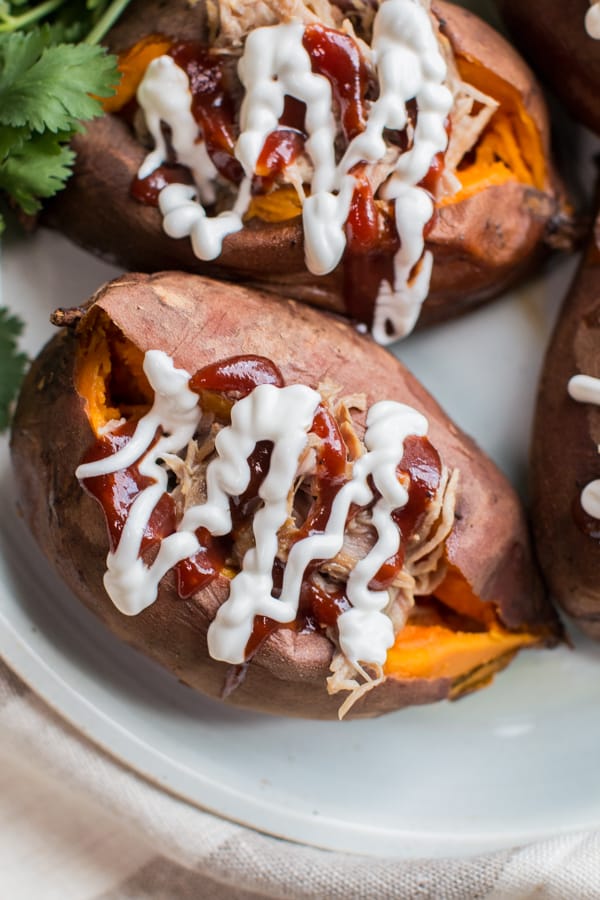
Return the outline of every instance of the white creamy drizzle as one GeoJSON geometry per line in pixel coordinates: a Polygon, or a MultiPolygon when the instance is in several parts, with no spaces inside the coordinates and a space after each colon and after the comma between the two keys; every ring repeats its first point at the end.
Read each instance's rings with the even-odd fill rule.
{"type": "MultiPolygon", "coordinates": [[[[572,377],[568,384],[568,392],[571,397],[578,402],[600,406],[600,379],[581,374],[572,377]]],[[[588,484],[583,490],[580,497],[581,506],[586,513],[594,518],[600,519],[600,478],[588,484]]]]}
{"type": "Polygon", "coordinates": [[[201,260],[208,261],[215,259],[221,254],[223,241],[227,235],[242,230],[244,213],[250,199],[251,180],[246,178],[242,183],[235,206],[232,210],[223,212],[214,217],[207,216],[203,206],[196,201],[196,190],[193,186],[174,183],[165,187],[159,194],[159,207],[163,216],[163,227],[166,234],[174,238],[190,237],[195,255],[201,260]]]}
{"type": "Polygon", "coordinates": [[[150,62],[137,92],[137,99],[145,114],[146,123],[156,147],[145,159],[138,172],[138,177],[144,179],[168,159],[168,151],[162,128],[163,121],[171,130],[171,142],[179,162],[190,169],[203,203],[214,203],[216,195],[214,187],[217,171],[208,154],[205,143],[199,136],[197,123],[192,113],[192,96],[188,76],[170,56],[164,55],[150,62]]]}
{"type": "Polygon", "coordinates": [[[585,19],[585,26],[587,34],[593,39],[600,40],[600,0],[591,0],[591,5],[589,10],[587,11],[585,19]]]}
{"type": "MultiPolygon", "coordinates": [[[[303,44],[304,25],[294,22],[259,28],[248,34],[238,73],[246,91],[241,110],[241,132],[234,151],[246,174],[233,210],[212,218],[207,217],[192,187],[171,184],[162,191],[159,201],[166,233],[175,238],[191,236],[194,252],[202,260],[214,259],[221,253],[224,236],[241,229],[250,198],[251,181],[266,138],[277,129],[287,94],[306,103],[306,150],[313,168],[310,196],[303,198],[303,222],[306,266],[315,275],[326,275],[340,263],[346,246],[345,224],[349,214],[356,181],[349,171],[358,163],[377,164],[385,155],[384,129],[404,129],[408,121],[406,103],[415,97],[419,111],[412,149],[400,155],[395,171],[382,191],[382,198],[394,202],[396,223],[401,245],[394,262],[394,285],[382,284],[376,304],[373,333],[378,342],[387,343],[412,331],[428,292],[432,265],[431,253],[424,253],[423,231],[435,209],[429,193],[416,185],[425,177],[436,154],[446,150],[448,139],[444,124],[453,104],[452,94],[444,84],[446,69],[429,12],[416,0],[383,0],[375,16],[371,56],[379,81],[379,97],[371,106],[365,130],[352,140],[338,165],[335,160],[336,127],[330,83],[325,77],[312,72],[311,59],[303,44]]],[[[161,119],[172,127],[180,109],[188,125],[191,114],[191,95],[185,72],[172,102],[161,95],[160,84],[162,56],[151,64],[138,91],[138,98],[158,147],[146,159],[139,173],[148,175],[154,162],[164,160],[164,142],[160,129],[161,119]],[[147,77],[153,90],[145,90],[147,77]]],[[[192,129],[186,127],[184,146],[191,157],[192,129]]],[[[173,61],[165,70],[171,86],[173,61]]],[[[202,200],[202,183],[197,186],[202,200]]]]}
{"type": "Polygon", "coordinates": [[[121,613],[135,616],[155,601],[160,580],[171,568],[201,549],[195,533],[202,526],[216,536],[231,532],[230,498],[244,493],[252,475],[247,461],[259,441],[272,441],[273,448],[268,472],[258,492],[263,504],[252,520],[255,544],[244,556],[241,571],[231,580],[230,593],[207,631],[210,656],[233,664],[243,662],[256,615],[267,616],[283,624],[296,619],[303,577],[308,564],[313,560],[333,558],[342,549],[348,514],[352,505],[367,506],[375,499],[370,479],[380,495],[372,510],[372,524],[378,536],[373,547],[351,572],[347,584],[347,596],[352,606],[338,618],[340,649],[352,663],[383,664],[395,637],[392,621],[384,612],[389,603],[388,591],[370,591],[369,584],[386,560],[398,552],[400,535],[391,513],[408,502],[407,486],[398,482],[397,467],[402,457],[404,440],[410,435],[426,436],[428,420],[410,407],[391,401],[378,402],[368,412],[365,439],[366,453],[354,462],[352,477],[336,495],[324,533],[307,536],[292,546],[285,567],[281,597],[273,597],[272,572],[278,550],[278,533],[290,514],[289,499],[313,419],[322,397],[315,391],[301,384],[284,387],[262,384],[232,406],[231,424],[220,431],[215,442],[216,457],[206,470],[206,502],[188,507],[176,532],[163,539],[155,560],[148,566],[140,557],[143,537],[156,505],[167,488],[167,472],[158,462],[168,454],[180,453],[192,439],[201,419],[198,395],[189,389],[189,372],[175,368],[172,360],[162,351],[148,351],[143,368],[156,395],[152,408],[139,422],[130,441],[111,456],[78,466],[77,477],[82,480],[112,473],[138,463],[139,471],[153,481],[132,503],[116,550],[108,553],[105,589],[121,613]]]}
{"type": "Polygon", "coordinates": [[[434,213],[434,204],[428,192],[416,186],[427,174],[436,154],[447,149],[448,139],[445,124],[453,103],[452,94],[444,84],[447,71],[428,12],[416,3],[405,0],[388,0],[381,5],[374,22],[372,48],[380,84],[380,96],[371,109],[366,129],[348,148],[349,164],[359,161],[361,154],[369,161],[376,161],[377,143],[380,155],[383,151],[383,128],[403,128],[407,125],[406,102],[416,98],[418,113],[412,148],[399,156],[395,172],[380,191],[383,198],[394,202],[396,223],[401,245],[394,261],[394,285],[382,284],[376,305],[372,333],[377,342],[387,343],[412,331],[429,290],[433,258],[430,252],[424,253],[424,229],[434,213]],[[422,260],[418,275],[411,280],[413,269],[422,260]]]}
{"type": "Polygon", "coordinates": [[[194,533],[175,534],[162,541],[158,556],[149,568],[140,557],[143,537],[154,508],[167,488],[167,471],[157,463],[166,454],[179,452],[191,441],[200,421],[201,413],[198,404],[198,395],[189,390],[189,373],[175,368],[171,359],[161,351],[149,351],[145,356],[143,369],[156,395],[152,408],[139,422],[131,439],[124,447],[108,457],[78,466],[76,476],[81,480],[113,473],[133,465],[142,457],[138,471],[155,482],[140,493],[129,510],[117,548],[107,556],[107,571],[104,577],[105,589],[117,608],[126,615],[136,615],[154,602],[160,580],[179,561],[193,555],[200,548],[194,533]],[[159,428],[164,433],[148,453],[159,428]]]}

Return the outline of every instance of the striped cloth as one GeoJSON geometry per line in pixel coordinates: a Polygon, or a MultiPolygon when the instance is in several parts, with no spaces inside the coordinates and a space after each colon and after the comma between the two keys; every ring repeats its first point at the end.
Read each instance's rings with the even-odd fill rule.
{"type": "MultiPolygon", "coordinates": [[[[20,777],[38,779],[40,802],[52,803],[54,816],[79,817],[83,823],[92,820],[104,837],[97,847],[105,881],[78,891],[71,878],[71,890],[52,892],[48,875],[48,891],[36,893],[36,900],[58,897],[74,900],[252,900],[259,897],[322,900],[360,900],[406,898],[445,900],[536,898],[591,900],[600,897],[600,833],[565,836],[538,845],[471,859],[434,861],[403,861],[357,857],[295,845],[219,819],[163,792],[106,755],[54,714],[34,693],[0,662],[0,797],[4,797],[8,785],[3,786],[1,777],[11,778],[9,764],[18,762],[20,777]]],[[[0,871],[0,896],[18,900],[25,895],[1,886],[4,872],[0,871]]],[[[0,817],[0,870],[3,828],[0,817]]]]}

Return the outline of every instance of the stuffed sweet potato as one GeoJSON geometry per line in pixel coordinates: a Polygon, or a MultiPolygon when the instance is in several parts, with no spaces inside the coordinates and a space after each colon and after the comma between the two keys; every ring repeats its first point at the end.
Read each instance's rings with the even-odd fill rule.
{"type": "Polygon", "coordinates": [[[574,115],[595,132],[600,133],[600,105],[598,101],[600,94],[600,3],[587,0],[562,0],[550,3],[545,0],[496,0],[516,42],[522,49],[528,61],[536,68],[574,115]]]}
{"type": "Polygon", "coordinates": [[[12,454],[22,510],[40,545],[78,597],[121,638],[154,658],[194,688],[239,706],[285,715],[325,718],[341,715],[372,716],[412,704],[457,697],[489,682],[520,648],[553,644],[560,635],[556,619],[544,600],[530,556],[526,526],[515,494],[498,470],[450,420],[396,359],[338,319],[294,302],[191,275],[162,273],[154,276],[127,275],[103,288],[88,306],[61,319],[70,322],[35,361],[21,394],[12,435],[12,454]]]}
{"type": "Polygon", "coordinates": [[[598,452],[600,434],[600,218],[596,223],[589,247],[560,316],[548,350],[540,384],[532,448],[532,486],[533,516],[539,560],[548,585],[558,601],[586,632],[600,639],[600,587],[598,580],[600,561],[600,457],[598,452]]]}
{"type": "Polygon", "coordinates": [[[409,332],[417,322],[432,323],[502,291],[530,267],[544,242],[563,246],[570,241],[567,206],[555,180],[549,155],[549,129],[543,99],[530,71],[504,39],[471,13],[452,4],[389,0],[380,4],[293,0],[266,2],[134,2],[107,41],[120,56],[123,79],[107,115],[76,138],[77,164],[71,184],[49,210],[49,219],[79,243],[141,271],[175,268],[247,282],[342,313],[369,327],[379,342],[386,343],[409,332]]]}

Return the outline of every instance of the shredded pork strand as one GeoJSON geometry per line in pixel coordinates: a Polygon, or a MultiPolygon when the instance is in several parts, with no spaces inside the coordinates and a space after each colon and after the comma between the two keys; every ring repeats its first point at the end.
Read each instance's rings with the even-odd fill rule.
{"type": "MultiPolygon", "coordinates": [[[[335,417],[341,433],[348,450],[349,459],[353,461],[359,458],[363,452],[363,445],[351,415],[350,409],[353,407],[348,405],[348,397],[338,403],[335,409],[335,417]]],[[[363,411],[367,407],[360,408],[355,405],[354,408],[363,411]]]]}
{"type": "Polygon", "coordinates": [[[212,417],[206,417],[201,426],[198,437],[188,444],[184,458],[170,454],[165,454],[164,462],[177,479],[177,483],[171,495],[174,499],[178,515],[182,516],[188,508],[206,501],[206,471],[209,461],[214,455],[214,445],[219,426],[212,421],[212,417]]]}
{"type": "Polygon", "coordinates": [[[439,186],[439,197],[454,194],[461,187],[454,173],[463,159],[473,150],[499,105],[497,101],[464,81],[460,75],[454,53],[449,41],[436,26],[440,48],[447,67],[446,85],[453,95],[454,101],[450,117],[451,127],[449,142],[445,155],[444,173],[439,186]]]}
{"type": "Polygon", "coordinates": [[[381,666],[372,666],[373,674],[358,664],[352,664],[339,650],[334,656],[330,668],[332,675],[327,678],[327,688],[330,695],[342,692],[348,692],[348,695],[341,705],[338,710],[338,719],[343,720],[355,703],[372,690],[384,682],[386,677],[381,666]],[[357,674],[363,681],[357,680],[357,674]]]}
{"type": "Polygon", "coordinates": [[[241,47],[244,38],[253,29],[295,20],[307,24],[322,24],[334,28],[340,28],[342,24],[342,15],[337,7],[326,0],[221,0],[218,4],[219,22],[218,46],[241,47]]]}
{"type": "MultiPolygon", "coordinates": [[[[405,624],[418,596],[428,596],[434,593],[446,575],[445,543],[453,527],[458,488],[459,474],[456,469],[450,474],[444,467],[440,485],[417,534],[412,536],[407,549],[403,567],[390,589],[390,600],[386,612],[392,621],[395,635],[400,633],[405,624]]],[[[339,719],[343,718],[357,701],[386,678],[378,669],[374,677],[363,667],[348,660],[339,649],[334,633],[329,636],[337,645],[330,668],[331,674],[326,681],[329,695],[351,691],[338,711],[339,719]]],[[[335,562],[322,567],[325,571],[330,571],[335,562]]],[[[338,577],[342,577],[341,565],[335,573],[338,577]]]]}

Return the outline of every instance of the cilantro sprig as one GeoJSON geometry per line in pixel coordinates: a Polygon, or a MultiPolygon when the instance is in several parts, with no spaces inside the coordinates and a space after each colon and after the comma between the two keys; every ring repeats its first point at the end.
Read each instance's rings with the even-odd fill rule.
{"type": "MultiPolygon", "coordinates": [[[[85,127],[81,124],[102,114],[102,99],[112,95],[119,80],[117,60],[97,45],[131,0],[0,0],[0,233],[5,229],[1,205],[10,205],[33,217],[41,208],[41,201],[52,196],[64,186],[72,170],[75,155],[68,145],[74,134],[85,127]]],[[[18,350],[18,339],[24,324],[5,308],[0,306],[0,433],[8,427],[11,409],[27,364],[26,356],[18,350]]]]}
{"type": "Polygon", "coordinates": [[[15,316],[10,314],[6,308],[0,307],[0,432],[8,427],[11,409],[13,401],[25,371],[27,360],[26,356],[18,350],[17,340],[23,329],[23,323],[15,316]]]}
{"type": "MultiPolygon", "coordinates": [[[[64,186],[71,172],[74,156],[68,145],[74,134],[83,128],[82,123],[102,114],[101,99],[112,95],[119,78],[116,62],[98,43],[127,5],[129,0],[49,0],[41,3],[24,0],[0,0],[0,195],[28,215],[34,215],[40,210],[42,200],[51,197],[64,186]]],[[[0,234],[4,224],[0,211],[0,234]]]]}

